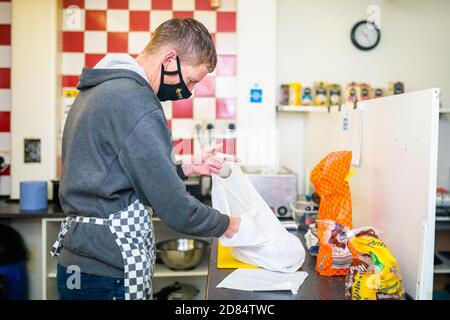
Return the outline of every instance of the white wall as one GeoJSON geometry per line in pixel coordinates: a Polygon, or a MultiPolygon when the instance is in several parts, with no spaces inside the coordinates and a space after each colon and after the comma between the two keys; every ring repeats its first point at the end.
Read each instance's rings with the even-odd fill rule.
{"type": "Polygon", "coordinates": [[[57,73],[57,18],[59,1],[49,0],[12,0],[12,104],[11,127],[11,162],[11,198],[18,199],[19,195],[19,182],[25,180],[50,180],[56,178],[56,103],[58,86],[57,73]],[[24,164],[24,138],[36,138],[41,139],[41,163],[24,164]]]}
{"type": "Polygon", "coordinates": [[[237,22],[238,44],[237,69],[238,85],[237,133],[237,153],[244,163],[251,165],[275,165],[277,161],[277,145],[275,104],[276,100],[276,7],[276,0],[238,0],[237,5],[237,22]],[[250,90],[255,84],[264,91],[262,103],[250,103],[250,90]]]}
{"type": "MultiPolygon", "coordinates": [[[[403,80],[407,91],[411,91],[440,86],[442,107],[450,108],[450,38],[448,34],[450,27],[450,1],[444,0],[423,1],[419,0],[346,0],[342,1],[328,0],[315,1],[307,0],[278,0],[277,4],[277,49],[277,89],[281,83],[298,81],[307,86],[311,86],[314,81],[321,80],[339,83],[344,86],[352,80],[369,83],[375,86],[387,87],[389,81],[403,80]],[[367,17],[366,9],[370,5],[379,5],[381,12],[381,41],[377,48],[368,52],[360,51],[353,46],[350,39],[350,31],[354,23],[367,17]]],[[[278,126],[280,133],[280,148],[281,162],[300,173],[304,170],[302,152],[291,153],[287,150],[302,144],[302,131],[298,131],[295,139],[290,132],[293,127],[297,128],[303,122],[300,115],[278,115],[278,126]]],[[[445,179],[440,177],[439,182],[449,187],[448,175],[450,154],[446,156],[447,162],[439,161],[439,176],[445,175],[445,179]]],[[[441,135],[440,154],[450,153],[441,149],[445,145],[450,147],[450,141],[441,135]]],[[[446,128],[447,138],[450,130],[446,128]]]]}

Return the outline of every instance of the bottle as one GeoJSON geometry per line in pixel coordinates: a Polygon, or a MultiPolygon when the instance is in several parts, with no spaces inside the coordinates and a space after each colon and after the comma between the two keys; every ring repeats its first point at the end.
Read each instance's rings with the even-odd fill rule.
{"type": "Polygon", "coordinates": [[[281,85],[280,98],[280,104],[283,105],[288,105],[289,103],[289,94],[290,88],[289,90],[289,85],[285,84],[283,84],[281,85]]]}
{"type": "Polygon", "coordinates": [[[312,96],[312,92],[310,87],[304,87],[303,91],[302,89],[302,93],[301,104],[304,106],[309,106],[311,105],[313,100],[312,96]]]}
{"type": "Polygon", "coordinates": [[[293,82],[289,84],[289,105],[298,106],[302,105],[301,104],[301,84],[297,82],[293,82]]]}

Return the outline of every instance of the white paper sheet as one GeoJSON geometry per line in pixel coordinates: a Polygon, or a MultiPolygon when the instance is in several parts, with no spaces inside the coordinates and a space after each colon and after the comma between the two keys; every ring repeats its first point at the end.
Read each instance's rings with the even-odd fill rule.
{"type": "Polygon", "coordinates": [[[283,273],[265,270],[266,269],[237,269],[216,286],[219,288],[224,288],[248,291],[283,291],[285,290],[290,291],[294,294],[297,294],[299,288],[309,274],[306,272],[300,271],[293,273],[283,273]]]}

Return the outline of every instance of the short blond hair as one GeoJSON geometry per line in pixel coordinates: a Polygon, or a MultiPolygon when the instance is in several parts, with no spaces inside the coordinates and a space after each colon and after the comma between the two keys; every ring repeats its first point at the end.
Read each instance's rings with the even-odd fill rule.
{"type": "Polygon", "coordinates": [[[177,53],[181,61],[194,65],[206,64],[210,73],[215,69],[217,62],[217,55],[214,43],[209,32],[203,24],[196,20],[190,18],[182,19],[174,18],[166,21],[157,27],[150,41],[144,50],[144,52],[150,53],[154,52],[167,45],[171,46],[177,53]]]}

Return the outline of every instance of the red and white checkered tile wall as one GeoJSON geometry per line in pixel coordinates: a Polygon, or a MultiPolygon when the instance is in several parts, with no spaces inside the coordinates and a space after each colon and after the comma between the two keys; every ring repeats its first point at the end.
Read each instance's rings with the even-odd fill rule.
{"type": "MultiPolygon", "coordinates": [[[[0,0],[0,156],[5,159],[5,163],[10,164],[10,121],[11,99],[11,45],[11,4],[10,0],[0,0]]],[[[10,191],[10,172],[9,167],[4,167],[0,173],[0,195],[9,195],[10,191]]]]}
{"type": "Polygon", "coordinates": [[[151,33],[163,22],[173,17],[192,17],[202,22],[210,32],[216,44],[218,56],[218,64],[216,70],[197,85],[192,98],[183,101],[163,103],[165,114],[173,134],[175,151],[179,155],[187,155],[198,151],[202,141],[204,147],[208,142],[207,124],[214,125],[212,136],[224,141],[226,146],[224,152],[235,153],[235,140],[227,129],[230,123],[234,124],[236,116],[236,96],[237,92],[236,65],[237,50],[236,15],[236,0],[221,0],[219,9],[211,9],[210,0],[64,0],[63,29],[63,51],[62,82],[64,89],[75,88],[82,66],[92,67],[108,53],[127,53],[135,56],[143,49],[150,39],[151,33]],[[202,126],[204,141],[197,136],[195,128],[198,123],[202,126]]]}

